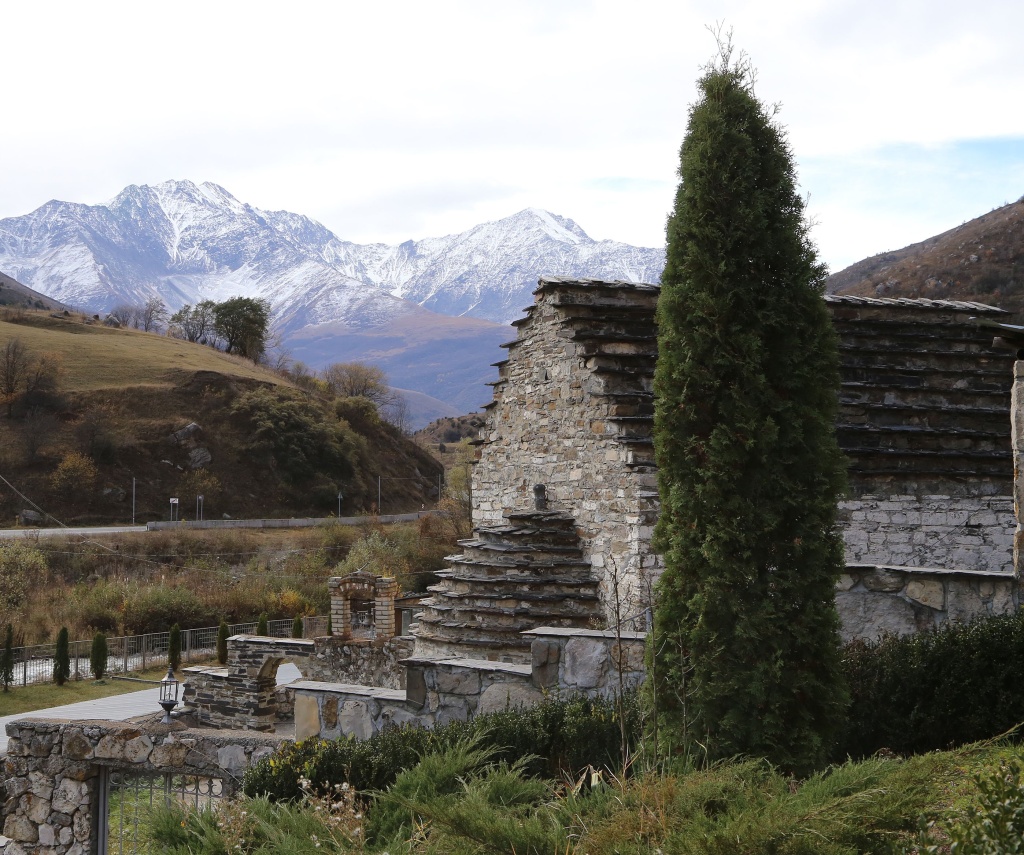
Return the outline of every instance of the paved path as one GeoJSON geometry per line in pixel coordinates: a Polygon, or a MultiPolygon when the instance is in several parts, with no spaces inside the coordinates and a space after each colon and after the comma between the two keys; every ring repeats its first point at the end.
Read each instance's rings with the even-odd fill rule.
{"type": "MultiPolygon", "coordinates": [[[[159,688],[154,688],[40,710],[0,717],[0,756],[6,754],[8,739],[5,726],[10,722],[21,719],[33,717],[55,718],[76,720],[89,719],[125,720],[138,716],[160,712],[159,701],[159,688]]],[[[278,670],[277,681],[279,685],[292,682],[302,677],[296,666],[290,663],[283,663],[278,670]]]]}

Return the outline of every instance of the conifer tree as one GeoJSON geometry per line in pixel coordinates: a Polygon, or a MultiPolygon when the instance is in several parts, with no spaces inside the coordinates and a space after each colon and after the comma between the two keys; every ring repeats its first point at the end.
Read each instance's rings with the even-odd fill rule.
{"type": "Polygon", "coordinates": [[[302,617],[297,615],[294,619],[291,632],[291,638],[300,639],[304,637],[304,630],[302,617]]]}
{"type": "Polygon", "coordinates": [[[168,663],[171,669],[176,672],[180,669],[181,657],[181,633],[179,624],[175,622],[170,629],[168,643],[168,663]]]}
{"type": "Polygon", "coordinates": [[[56,640],[53,670],[53,681],[59,686],[63,686],[70,677],[71,671],[69,647],[69,635],[67,627],[61,627],[56,640]]]}
{"type": "Polygon", "coordinates": [[[222,619],[219,626],[217,641],[217,657],[219,664],[223,665],[227,663],[228,653],[228,648],[227,644],[230,631],[226,620],[222,619]]]}
{"type": "Polygon", "coordinates": [[[108,649],[107,640],[105,634],[101,632],[97,632],[94,636],[91,647],[90,656],[90,667],[95,680],[101,680],[104,676],[107,670],[108,662],[108,649]]]}
{"type": "Polygon", "coordinates": [[[256,635],[261,636],[269,636],[268,621],[268,616],[265,612],[260,614],[257,622],[256,635]]]}
{"type": "Polygon", "coordinates": [[[655,436],[661,509],[654,542],[667,566],[659,585],[653,651],[660,733],[706,745],[711,758],[743,755],[764,757],[785,770],[803,773],[823,763],[847,701],[841,678],[834,586],[843,565],[842,543],[835,527],[836,503],[844,482],[844,464],[834,434],[838,384],[837,340],[822,295],[826,270],[816,257],[795,185],[794,166],[784,130],[754,94],[753,71],[745,56],[734,62],[728,41],[701,78],[681,151],[680,182],[667,230],[667,258],[658,308],[659,352],[655,381],[655,436]]]}
{"type": "Polygon", "coordinates": [[[0,656],[0,683],[4,692],[8,692],[10,684],[13,682],[14,676],[13,626],[9,623],[6,628],[2,653],[0,656]]]}

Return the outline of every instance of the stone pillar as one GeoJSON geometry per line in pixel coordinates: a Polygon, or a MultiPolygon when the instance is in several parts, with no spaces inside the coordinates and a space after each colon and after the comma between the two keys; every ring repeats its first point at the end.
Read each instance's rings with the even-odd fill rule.
{"type": "Polygon", "coordinates": [[[1017,360],[1014,365],[1014,378],[1011,395],[1011,437],[1013,456],[1013,486],[1014,508],[1017,524],[1014,537],[1013,562],[1015,575],[1020,579],[1024,557],[1024,528],[1022,528],[1022,509],[1024,509],[1024,361],[1017,360]]]}
{"type": "Polygon", "coordinates": [[[391,577],[378,577],[375,586],[374,619],[376,639],[391,639],[395,634],[395,601],[398,591],[397,581],[391,577]]]}

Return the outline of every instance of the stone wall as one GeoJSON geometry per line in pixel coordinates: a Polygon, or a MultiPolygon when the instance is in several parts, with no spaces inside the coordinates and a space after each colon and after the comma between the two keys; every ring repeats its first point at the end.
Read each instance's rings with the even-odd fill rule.
{"type": "Polygon", "coordinates": [[[54,855],[91,855],[96,852],[94,820],[102,767],[133,772],[187,774],[220,779],[225,795],[236,790],[246,767],[280,747],[281,740],[272,736],[191,730],[181,723],[167,725],[103,721],[74,721],[28,718],[7,724],[8,748],[3,763],[5,797],[2,806],[2,831],[10,840],[4,855],[45,852],[54,855]]]}
{"type": "Polygon", "coordinates": [[[518,325],[518,339],[510,344],[479,439],[480,456],[473,473],[473,524],[479,526],[501,524],[505,512],[532,509],[534,484],[545,484],[549,508],[575,518],[584,551],[598,582],[606,618],[613,614],[614,578],[619,578],[622,598],[636,600],[646,595],[644,580],[656,574],[661,561],[648,549],[656,516],[656,483],[650,429],[653,407],[652,380],[656,349],[653,318],[659,288],[648,285],[543,279],[535,293],[536,302],[518,325]]]}
{"type": "Polygon", "coordinates": [[[277,669],[283,661],[293,661],[299,666],[315,652],[315,641],[306,639],[284,639],[268,637],[239,635],[228,638],[228,661],[225,667],[190,667],[182,669],[187,676],[183,691],[183,705],[192,709],[201,725],[273,732],[277,719],[277,669]]]}
{"type": "Polygon", "coordinates": [[[397,662],[411,653],[412,639],[400,637],[386,639],[349,641],[342,638],[292,639],[240,635],[228,638],[228,661],[224,667],[193,666],[182,669],[187,676],[183,692],[183,704],[192,710],[201,724],[217,727],[273,731],[277,722],[290,713],[291,695],[280,690],[276,682],[277,669],[283,661],[293,661],[306,679],[341,680],[368,682],[372,685],[402,687],[405,671],[397,662]]]}
{"type": "Polygon", "coordinates": [[[953,570],[1013,573],[1012,550],[1016,525],[1013,502],[1010,496],[986,496],[961,498],[944,495],[909,495],[877,496],[866,495],[840,502],[838,518],[842,527],[847,562],[853,564],[894,564],[904,566],[941,567],[953,570]]]}
{"type": "Polygon", "coordinates": [[[335,683],[354,683],[392,689],[405,689],[405,671],[398,661],[412,656],[414,643],[412,637],[394,636],[390,638],[368,642],[353,642],[338,638],[326,638],[316,639],[314,653],[299,666],[303,676],[307,680],[335,683]]]}
{"type": "Polygon", "coordinates": [[[943,569],[868,565],[849,565],[837,586],[836,603],[841,622],[841,636],[844,643],[855,639],[876,640],[886,634],[903,635],[933,629],[952,621],[964,621],[1016,612],[1020,604],[1020,582],[1013,574],[984,572],[962,572],[943,569]]]}
{"type": "Polygon", "coordinates": [[[546,627],[524,633],[532,638],[532,680],[534,685],[552,694],[578,694],[611,696],[621,689],[637,688],[645,678],[645,633],[627,632],[616,633],[610,630],[565,630],[558,628],[546,627]]]}
{"type": "Polygon", "coordinates": [[[546,696],[577,694],[609,696],[622,689],[633,689],[643,681],[644,633],[622,633],[618,638],[613,632],[554,627],[543,627],[524,633],[531,641],[533,664],[506,663],[487,660],[417,658],[406,660],[407,684],[405,692],[366,686],[299,681],[294,683],[296,740],[319,734],[327,738],[350,737],[366,739],[387,726],[408,724],[428,727],[491,712],[536,704],[546,696]],[[620,663],[623,679],[619,680],[620,663]]]}

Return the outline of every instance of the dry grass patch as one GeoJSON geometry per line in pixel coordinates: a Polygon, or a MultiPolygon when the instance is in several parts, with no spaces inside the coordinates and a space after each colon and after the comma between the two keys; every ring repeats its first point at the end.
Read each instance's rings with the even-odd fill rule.
{"type": "Polygon", "coordinates": [[[277,385],[291,385],[280,376],[247,360],[223,353],[206,346],[132,329],[116,329],[97,323],[87,324],[82,316],[55,318],[44,312],[25,312],[18,321],[0,320],[0,348],[13,338],[19,338],[32,353],[51,353],[59,358],[62,368],[60,389],[72,392],[124,387],[128,385],[167,387],[181,381],[185,375],[200,371],[208,371],[230,376],[263,381],[277,385]]]}

